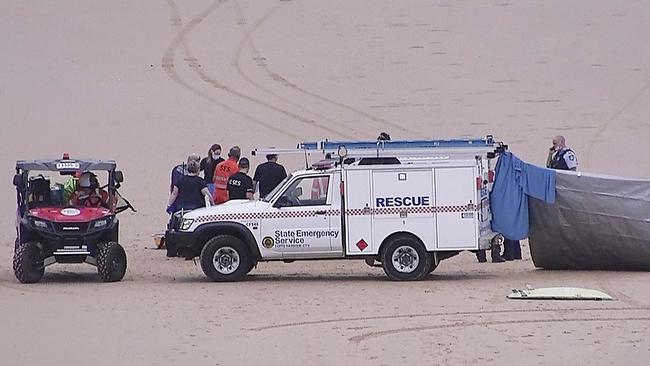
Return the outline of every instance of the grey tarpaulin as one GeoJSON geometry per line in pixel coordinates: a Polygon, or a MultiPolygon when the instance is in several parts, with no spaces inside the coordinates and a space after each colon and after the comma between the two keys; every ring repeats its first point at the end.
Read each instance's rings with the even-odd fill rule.
{"type": "Polygon", "coordinates": [[[643,180],[570,172],[558,171],[556,182],[556,203],[548,204],[533,198],[529,202],[530,226],[529,241],[532,258],[535,266],[550,269],[592,269],[615,270],[650,270],[650,180],[643,180]]]}

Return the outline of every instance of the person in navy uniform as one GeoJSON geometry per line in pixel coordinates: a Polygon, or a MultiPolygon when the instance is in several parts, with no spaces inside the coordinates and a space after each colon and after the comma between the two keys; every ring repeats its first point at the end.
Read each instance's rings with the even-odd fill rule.
{"type": "Polygon", "coordinates": [[[558,135],[552,141],[552,146],[549,150],[547,161],[547,168],[562,170],[571,170],[575,171],[577,169],[578,163],[575,153],[570,149],[566,147],[566,141],[564,136],[558,135]]]}
{"type": "Polygon", "coordinates": [[[254,188],[253,181],[251,177],[247,175],[250,166],[249,159],[244,157],[240,159],[238,163],[239,171],[231,176],[229,177],[227,185],[229,200],[238,199],[246,199],[253,200],[254,188]]]}

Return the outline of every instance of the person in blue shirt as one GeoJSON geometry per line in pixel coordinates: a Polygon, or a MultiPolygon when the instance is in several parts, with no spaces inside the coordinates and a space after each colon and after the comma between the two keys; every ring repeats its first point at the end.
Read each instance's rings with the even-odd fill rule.
{"type": "MultiPolygon", "coordinates": [[[[200,159],[199,155],[193,153],[188,156],[186,163],[179,164],[174,167],[171,172],[170,185],[170,195],[174,190],[174,188],[179,181],[185,176],[189,174],[187,167],[193,161],[199,163],[200,159]]],[[[173,203],[167,207],[167,213],[172,214],[177,211],[177,206],[173,203]]]]}

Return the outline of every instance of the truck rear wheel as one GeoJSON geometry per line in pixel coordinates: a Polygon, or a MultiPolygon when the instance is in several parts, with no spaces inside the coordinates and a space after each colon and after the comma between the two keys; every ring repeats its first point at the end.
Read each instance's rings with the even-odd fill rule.
{"type": "Polygon", "coordinates": [[[22,283],[35,283],[41,280],[45,272],[44,263],[40,248],[36,242],[27,242],[17,246],[14,253],[13,262],[13,268],[16,278],[22,283]]]}
{"type": "Polygon", "coordinates": [[[219,235],[209,240],[202,249],[200,257],[200,261],[202,269],[206,276],[214,281],[223,282],[237,281],[247,274],[253,268],[253,264],[249,249],[241,239],[231,235],[219,235]]]}
{"type": "Polygon", "coordinates": [[[419,280],[426,276],[431,268],[432,257],[421,242],[415,238],[407,235],[401,235],[393,238],[387,243],[383,250],[381,258],[384,271],[391,280],[405,281],[414,280],[419,280]]]}
{"type": "Polygon", "coordinates": [[[122,246],[115,242],[106,242],[98,245],[97,262],[98,273],[104,282],[116,282],[121,280],[125,274],[127,266],[127,259],[126,254],[122,246]]]}

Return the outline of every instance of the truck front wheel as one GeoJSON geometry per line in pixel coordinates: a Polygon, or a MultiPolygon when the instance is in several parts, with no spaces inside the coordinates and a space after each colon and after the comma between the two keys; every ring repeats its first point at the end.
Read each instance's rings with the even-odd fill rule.
{"type": "Polygon", "coordinates": [[[200,257],[200,261],[203,272],[213,281],[222,282],[236,281],[243,277],[253,268],[253,264],[249,249],[239,238],[229,235],[219,235],[209,240],[202,249],[200,257]]]}
{"type": "Polygon", "coordinates": [[[422,279],[429,273],[433,259],[421,242],[415,238],[407,235],[400,235],[391,239],[385,246],[382,252],[382,264],[385,274],[392,280],[405,281],[422,279]]]}

